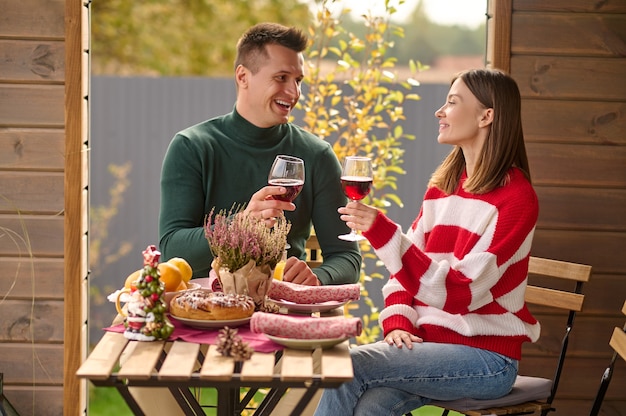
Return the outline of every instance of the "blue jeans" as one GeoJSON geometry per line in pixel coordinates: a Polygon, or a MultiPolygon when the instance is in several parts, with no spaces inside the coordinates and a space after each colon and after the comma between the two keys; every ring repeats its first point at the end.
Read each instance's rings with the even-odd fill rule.
{"type": "Polygon", "coordinates": [[[354,368],[354,379],[336,389],[325,389],[314,415],[319,416],[351,415],[364,416],[403,415],[412,410],[428,404],[432,400],[451,400],[467,397],[478,399],[489,399],[501,397],[510,391],[517,375],[518,361],[494,352],[462,345],[433,343],[413,343],[413,349],[409,350],[404,344],[401,349],[382,342],[359,346],[350,350],[354,368]]]}

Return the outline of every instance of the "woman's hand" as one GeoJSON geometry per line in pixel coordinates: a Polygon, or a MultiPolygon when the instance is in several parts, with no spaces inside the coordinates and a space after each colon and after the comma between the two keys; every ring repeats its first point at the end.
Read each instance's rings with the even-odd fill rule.
{"type": "Polygon", "coordinates": [[[394,345],[398,348],[402,348],[405,343],[408,349],[413,349],[413,342],[417,342],[420,343],[424,340],[404,330],[396,329],[388,333],[385,337],[385,341],[390,345],[394,345]]]}
{"type": "Polygon", "coordinates": [[[284,211],[294,211],[296,206],[292,203],[273,199],[272,195],[281,195],[286,192],[286,188],[278,186],[267,186],[262,188],[254,194],[253,194],[244,211],[244,215],[251,215],[251,216],[264,221],[266,226],[270,228],[274,226],[276,222],[276,218],[284,215],[284,211]]]}
{"type": "Polygon", "coordinates": [[[345,207],[340,207],[337,211],[341,214],[340,219],[346,222],[347,226],[353,229],[361,231],[368,231],[373,224],[378,214],[378,209],[364,204],[357,201],[353,201],[348,203],[345,207]]]}
{"type": "Polygon", "coordinates": [[[305,261],[300,260],[295,257],[289,257],[286,261],[283,276],[283,281],[286,281],[298,284],[313,286],[319,286],[320,283],[316,276],[308,266],[305,261]]]}

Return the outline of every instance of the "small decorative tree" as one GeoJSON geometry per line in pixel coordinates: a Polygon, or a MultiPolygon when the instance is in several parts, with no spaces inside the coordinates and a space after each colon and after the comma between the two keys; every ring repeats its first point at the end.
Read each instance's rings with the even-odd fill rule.
{"type": "MultiPolygon", "coordinates": [[[[323,139],[335,139],[333,148],[340,161],[349,155],[364,155],[372,158],[374,173],[373,189],[366,202],[384,210],[393,203],[402,206],[402,201],[395,192],[397,188],[397,176],[405,173],[402,167],[404,151],[402,147],[403,139],[411,140],[415,137],[404,132],[398,121],[406,119],[402,106],[408,100],[419,100],[420,96],[411,91],[420,84],[414,79],[399,80],[395,72],[396,60],[387,53],[394,47],[394,37],[404,37],[403,29],[391,22],[391,17],[405,0],[385,0],[385,13],[381,16],[374,16],[371,11],[364,15],[365,34],[361,37],[343,29],[341,20],[350,10],[345,8],[334,14],[332,10],[341,0],[323,0],[308,33],[313,40],[307,51],[307,68],[304,83],[308,88],[299,105],[304,112],[303,121],[306,128],[323,139]],[[335,62],[327,69],[333,58],[335,62]]],[[[379,337],[378,318],[378,309],[369,296],[365,283],[384,276],[377,272],[367,274],[363,266],[361,274],[362,299],[370,309],[370,315],[363,315],[364,329],[357,342],[364,343],[375,341],[379,337]]],[[[368,242],[364,241],[360,244],[364,259],[375,259],[368,242]]],[[[409,63],[411,75],[424,68],[418,62],[413,61],[409,63]]]]}

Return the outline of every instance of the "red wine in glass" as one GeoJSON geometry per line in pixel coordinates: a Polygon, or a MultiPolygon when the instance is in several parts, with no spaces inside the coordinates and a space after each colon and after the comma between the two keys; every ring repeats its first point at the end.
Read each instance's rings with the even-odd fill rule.
{"type": "Polygon", "coordinates": [[[281,195],[273,195],[271,199],[279,200],[287,202],[292,202],[298,195],[301,191],[305,182],[300,180],[294,179],[273,179],[269,181],[269,185],[274,186],[281,186],[287,189],[285,193],[281,195]]]}
{"type": "Polygon", "coordinates": [[[305,178],[304,163],[302,159],[296,157],[285,155],[278,155],[275,159],[268,175],[268,184],[274,186],[281,186],[287,189],[286,193],[279,195],[273,195],[272,199],[291,202],[298,196],[303,187],[305,178]]]}
{"type": "MultiPolygon", "coordinates": [[[[273,195],[271,199],[291,202],[296,198],[303,188],[305,178],[304,161],[297,157],[285,155],[276,156],[269,173],[268,178],[268,184],[274,186],[281,186],[286,188],[286,192],[280,195],[273,195]]],[[[285,249],[289,249],[291,245],[287,244],[285,249]]]]}
{"type": "Polygon", "coordinates": [[[371,188],[372,182],[372,178],[368,178],[356,176],[342,176],[341,179],[342,188],[344,193],[349,199],[354,200],[360,200],[369,194],[371,188]]]}
{"type": "MultiPolygon", "coordinates": [[[[342,188],[344,193],[350,200],[357,201],[361,200],[367,196],[371,189],[373,178],[371,159],[367,157],[351,156],[345,159],[342,172],[341,181],[342,188]]],[[[353,228],[350,233],[338,236],[339,239],[350,241],[359,241],[365,238],[359,234],[353,228]]]]}

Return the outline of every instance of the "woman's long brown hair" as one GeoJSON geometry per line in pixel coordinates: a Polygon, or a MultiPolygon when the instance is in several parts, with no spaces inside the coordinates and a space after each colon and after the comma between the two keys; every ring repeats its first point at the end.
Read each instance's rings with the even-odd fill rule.
{"type": "MultiPolygon", "coordinates": [[[[512,166],[519,168],[530,182],[530,171],[524,141],[521,118],[521,98],[517,84],[510,76],[500,70],[484,69],[473,69],[459,73],[453,78],[452,83],[458,79],[462,80],[472,93],[485,108],[492,108],[494,113],[493,121],[472,175],[463,185],[466,191],[477,194],[485,193],[505,184],[508,178],[508,172],[512,166]]],[[[465,167],[465,160],[461,148],[456,146],[434,172],[428,186],[434,186],[449,194],[455,191],[465,167]]]]}

